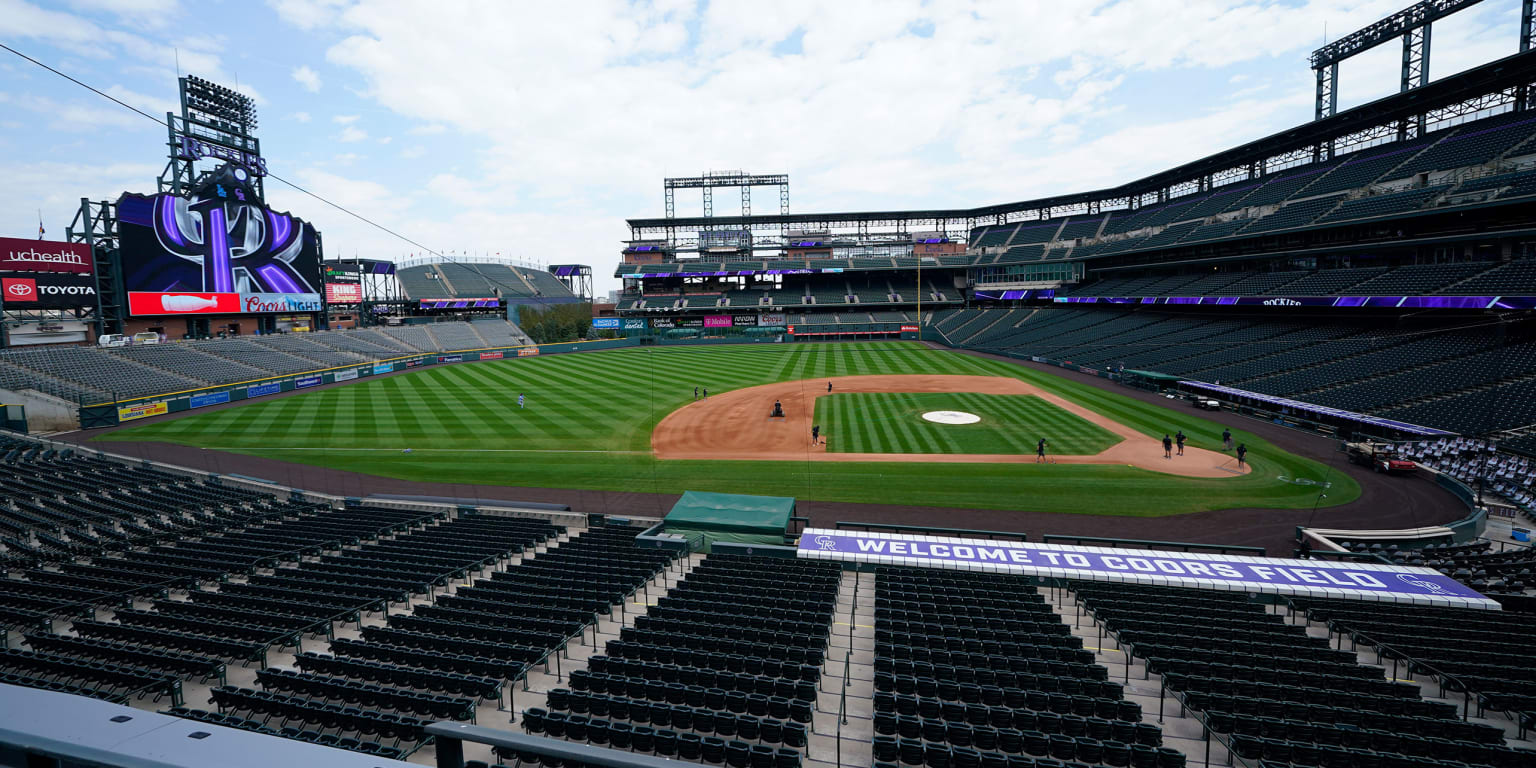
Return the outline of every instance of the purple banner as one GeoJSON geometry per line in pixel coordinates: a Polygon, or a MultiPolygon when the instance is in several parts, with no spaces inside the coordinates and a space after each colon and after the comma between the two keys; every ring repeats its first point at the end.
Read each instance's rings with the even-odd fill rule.
{"type": "Polygon", "coordinates": [[[1297,411],[1339,418],[1360,423],[1384,427],[1411,434],[1427,436],[1448,436],[1454,433],[1360,413],[1244,390],[1226,386],[1195,381],[1185,380],[1178,383],[1190,388],[1250,400],[1297,411]]]}
{"type": "Polygon", "coordinates": [[[1167,296],[1145,297],[1085,296],[1055,297],[1056,303],[1111,304],[1200,305],[1295,307],[1334,307],[1480,309],[1490,308],[1525,309],[1536,308],[1536,297],[1526,296],[1494,297],[1490,296],[1398,296],[1167,296]]]}
{"type": "Polygon", "coordinates": [[[1426,568],[1380,564],[1205,554],[863,532],[811,528],[801,534],[798,556],[807,558],[1019,573],[1033,575],[1107,581],[1149,583],[1198,588],[1428,603],[1498,609],[1498,604],[1447,576],[1426,568]]]}

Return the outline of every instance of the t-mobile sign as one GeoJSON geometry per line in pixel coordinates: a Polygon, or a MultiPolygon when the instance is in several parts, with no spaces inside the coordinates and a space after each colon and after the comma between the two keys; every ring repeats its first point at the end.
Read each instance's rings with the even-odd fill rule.
{"type": "Polygon", "coordinates": [[[0,271],[41,272],[64,272],[90,275],[93,271],[93,259],[89,248],[84,243],[70,243],[10,238],[0,238],[0,271]]]}
{"type": "Polygon", "coordinates": [[[1499,604],[1446,576],[1426,568],[1367,563],[1238,556],[1031,543],[819,529],[806,529],[801,535],[798,555],[805,558],[999,572],[1101,581],[1137,583],[1278,594],[1422,603],[1450,606],[1498,609],[1499,604]]]}

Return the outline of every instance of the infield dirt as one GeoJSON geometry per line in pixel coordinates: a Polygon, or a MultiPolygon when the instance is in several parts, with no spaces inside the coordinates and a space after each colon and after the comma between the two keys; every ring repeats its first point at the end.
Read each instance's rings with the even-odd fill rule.
{"type": "Polygon", "coordinates": [[[1034,454],[827,453],[825,444],[811,445],[810,436],[816,398],[826,394],[829,381],[835,393],[969,393],[999,395],[1033,395],[1121,437],[1123,441],[1094,455],[1050,456],[1058,464],[1127,465],[1161,473],[1191,477],[1225,477],[1246,474],[1250,467],[1238,467],[1234,455],[1188,446],[1183,455],[1165,459],[1161,440],[1129,428],[1098,413],[1018,379],[990,376],[944,375],[871,375],[827,378],[777,383],[734,390],[686,405],[665,417],[652,433],[652,450],[659,459],[777,461],[806,461],[958,463],[1035,463],[1034,454]],[[779,419],[768,418],[775,400],[782,403],[786,417],[779,419]]]}

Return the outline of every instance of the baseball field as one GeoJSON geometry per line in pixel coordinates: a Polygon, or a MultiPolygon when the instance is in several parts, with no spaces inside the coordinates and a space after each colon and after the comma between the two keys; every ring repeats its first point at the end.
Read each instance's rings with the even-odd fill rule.
{"type": "Polygon", "coordinates": [[[1180,402],[1155,405],[1014,364],[906,343],[872,343],[639,348],[444,366],[117,430],[96,439],[167,442],[396,478],[447,483],[670,493],[692,490],[785,495],[817,500],[1075,513],[1157,516],[1227,508],[1306,508],[1352,502],[1361,491],[1347,475],[1281,450],[1241,429],[1243,420],[1211,421],[1180,402]],[[1248,448],[1246,467],[1221,448],[1223,426],[1248,448]],[[1186,455],[1164,458],[1161,438],[1182,431],[1188,438],[1186,455]],[[964,413],[971,423],[944,423],[923,418],[934,412],[964,413]],[[1045,438],[1049,463],[1036,463],[1035,448],[1045,438]],[[785,418],[770,418],[772,403],[783,402],[785,418]],[[811,443],[811,426],[819,426],[823,441],[811,443]]]}

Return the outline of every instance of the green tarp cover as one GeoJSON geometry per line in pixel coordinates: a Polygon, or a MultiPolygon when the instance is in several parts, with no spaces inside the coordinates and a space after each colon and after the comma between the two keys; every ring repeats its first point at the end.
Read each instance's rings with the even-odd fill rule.
{"type": "Polygon", "coordinates": [[[727,494],[687,491],[665,518],[666,529],[683,528],[698,530],[780,535],[785,531],[795,508],[794,498],[727,494]]]}
{"type": "Polygon", "coordinates": [[[754,545],[777,546],[785,546],[784,533],[762,534],[707,530],[686,527],[676,528],[669,525],[666,529],[666,533],[680,535],[693,542],[695,552],[710,553],[714,543],[725,542],[754,545]]]}
{"type": "Polygon", "coordinates": [[[1165,374],[1153,371],[1128,369],[1122,373],[1138,376],[1147,379],[1157,381],[1178,381],[1187,377],[1165,374]]]}

